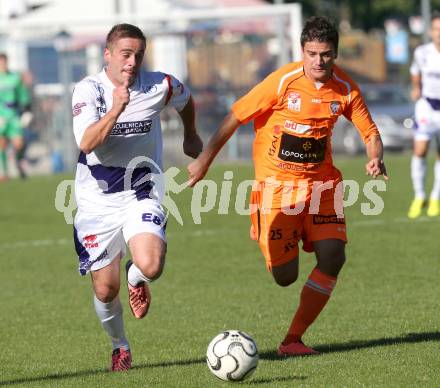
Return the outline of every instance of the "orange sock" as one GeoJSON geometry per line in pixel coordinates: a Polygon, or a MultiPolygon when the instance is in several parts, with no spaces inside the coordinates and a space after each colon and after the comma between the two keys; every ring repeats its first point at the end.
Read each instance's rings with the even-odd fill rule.
{"type": "Polygon", "coordinates": [[[299,341],[306,330],[314,321],[323,309],[330,297],[332,291],[336,283],[336,277],[328,275],[315,268],[310,275],[302,290],[300,298],[300,303],[287,334],[283,342],[284,345],[293,342],[299,341]]]}

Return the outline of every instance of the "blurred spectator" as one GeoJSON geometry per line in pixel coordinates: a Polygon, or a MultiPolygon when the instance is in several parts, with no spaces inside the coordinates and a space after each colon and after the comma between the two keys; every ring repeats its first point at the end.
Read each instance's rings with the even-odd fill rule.
{"type": "MultiPolygon", "coordinates": [[[[412,219],[419,217],[426,203],[425,181],[427,166],[426,159],[431,139],[440,136],[440,13],[434,12],[431,23],[431,36],[432,42],[417,47],[414,54],[414,58],[411,68],[412,91],[411,95],[415,103],[415,111],[416,129],[414,137],[414,150],[411,165],[411,174],[414,192],[414,198],[408,212],[408,217],[412,219]]],[[[427,216],[434,217],[440,215],[440,150],[439,148],[434,170],[434,185],[430,195],[427,216]]]]}
{"type": "Polygon", "coordinates": [[[7,152],[8,145],[10,142],[13,146],[17,163],[17,167],[22,178],[27,177],[23,168],[24,145],[23,128],[28,126],[32,119],[32,114],[30,108],[30,95],[21,75],[8,69],[8,59],[6,54],[0,53],[0,181],[5,181],[8,177],[7,152]]]}

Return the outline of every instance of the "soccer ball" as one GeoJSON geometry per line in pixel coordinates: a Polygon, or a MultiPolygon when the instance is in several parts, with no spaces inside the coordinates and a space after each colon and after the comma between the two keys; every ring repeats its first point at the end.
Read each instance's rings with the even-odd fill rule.
{"type": "Polygon", "coordinates": [[[258,350],[256,344],[252,338],[244,332],[236,330],[228,330],[214,337],[208,346],[207,351],[207,363],[210,370],[216,377],[226,381],[238,381],[243,380],[251,376],[256,369],[259,359],[258,350]]]}

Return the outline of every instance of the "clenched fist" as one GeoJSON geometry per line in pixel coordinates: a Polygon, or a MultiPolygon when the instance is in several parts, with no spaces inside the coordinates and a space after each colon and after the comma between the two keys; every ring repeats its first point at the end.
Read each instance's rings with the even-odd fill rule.
{"type": "Polygon", "coordinates": [[[116,87],[113,91],[113,105],[112,109],[115,109],[118,113],[122,113],[129,102],[130,98],[129,90],[128,88],[129,84],[129,80],[125,80],[123,84],[123,85],[116,87]]]}

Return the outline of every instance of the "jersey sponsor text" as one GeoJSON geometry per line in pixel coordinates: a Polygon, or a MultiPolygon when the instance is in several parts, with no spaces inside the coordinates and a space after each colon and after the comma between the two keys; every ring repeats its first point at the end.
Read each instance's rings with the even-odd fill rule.
{"type": "Polygon", "coordinates": [[[110,136],[123,136],[133,134],[144,134],[149,132],[151,128],[152,124],[152,120],[148,118],[147,120],[127,122],[120,122],[116,123],[112,129],[110,136]]]}

